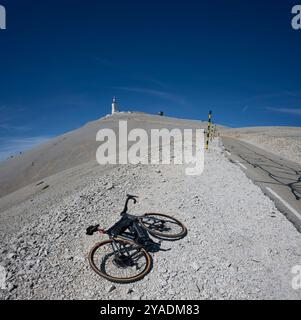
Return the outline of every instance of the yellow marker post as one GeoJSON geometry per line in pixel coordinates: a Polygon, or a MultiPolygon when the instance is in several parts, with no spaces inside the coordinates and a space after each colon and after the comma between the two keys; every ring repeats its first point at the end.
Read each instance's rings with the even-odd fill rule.
{"type": "Polygon", "coordinates": [[[209,111],[208,120],[207,138],[206,140],[205,149],[208,150],[209,148],[209,143],[210,133],[211,125],[212,111],[209,111]]]}
{"type": "Polygon", "coordinates": [[[212,122],[210,130],[210,143],[213,139],[214,137],[214,130],[215,124],[212,122]]]}

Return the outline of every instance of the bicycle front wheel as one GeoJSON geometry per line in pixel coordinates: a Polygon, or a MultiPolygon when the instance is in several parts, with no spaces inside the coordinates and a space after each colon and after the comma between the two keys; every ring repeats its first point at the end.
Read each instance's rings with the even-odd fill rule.
{"type": "Polygon", "coordinates": [[[147,213],[140,217],[139,219],[141,226],[147,230],[152,235],[164,238],[177,239],[181,238],[185,236],[187,232],[187,230],[184,224],[178,220],[168,215],[157,213],[147,213]]]}
{"type": "Polygon", "coordinates": [[[99,275],[113,282],[126,283],[137,281],[143,278],[151,269],[152,259],[148,252],[140,245],[134,242],[117,238],[113,238],[96,244],[91,250],[89,254],[89,263],[93,270],[99,275]]]}

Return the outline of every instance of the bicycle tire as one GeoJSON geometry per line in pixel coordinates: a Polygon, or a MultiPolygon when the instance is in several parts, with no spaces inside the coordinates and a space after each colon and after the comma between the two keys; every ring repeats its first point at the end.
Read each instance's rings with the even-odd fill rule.
{"type": "Polygon", "coordinates": [[[146,213],[141,217],[139,219],[140,225],[151,234],[155,236],[173,239],[177,239],[182,238],[187,234],[187,229],[185,225],[177,219],[171,216],[165,214],[157,213],[146,213]],[[182,228],[181,232],[174,234],[167,234],[163,232],[155,231],[151,229],[144,225],[143,221],[143,217],[149,217],[151,216],[156,216],[170,218],[168,219],[172,220],[182,228]]]}
{"type": "Polygon", "coordinates": [[[88,257],[89,263],[94,272],[96,273],[102,277],[112,282],[121,283],[129,283],[137,281],[142,279],[147,274],[150,272],[152,265],[152,258],[145,248],[144,248],[133,241],[126,240],[118,238],[114,238],[114,241],[121,242],[125,243],[123,244],[128,244],[135,245],[140,247],[141,251],[146,259],[146,265],[142,272],[135,276],[124,278],[111,276],[108,274],[102,271],[95,265],[94,260],[93,258],[96,251],[102,246],[106,244],[114,242],[113,241],[113,239],[109,239],[98,243],[94,245],[90,251],[88,257]]]}

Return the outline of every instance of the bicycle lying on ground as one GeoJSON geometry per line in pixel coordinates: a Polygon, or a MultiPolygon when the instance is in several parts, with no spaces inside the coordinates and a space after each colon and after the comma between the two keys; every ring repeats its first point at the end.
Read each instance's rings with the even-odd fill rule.
{"type": "Polygon", "coordinates": [[[127,213],[129,200],[133,200],[135,204],[137,196],[127,195],[127,197],[124,208],[120,215],[122,216],[120,220],[106,231],[98,226],[100,225],[90,226],[86,229],[86,235],[92,235],[96,232],[109,235],[109,239],[98,243],[92,248],[89,254],[89,263],[93,270],[99,275],[113,282],[125,283],[132,282],[142,279],[151,269],[152,265],[152,259],[149,253],[152,247],[160,245],[150,238],[149,234],[157,238],[165,240],[176,240],[182,238],[186,235],[187,231],[186,227],[178,220],[165,214],[155,213],[147,213],[141,216],[131,215],[127,213]]]}

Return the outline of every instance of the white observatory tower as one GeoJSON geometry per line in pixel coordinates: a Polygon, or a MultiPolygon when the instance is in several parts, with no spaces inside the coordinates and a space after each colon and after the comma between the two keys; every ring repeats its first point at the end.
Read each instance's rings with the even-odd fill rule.
{"type": "Polygon", "coordinates": [[[117,100],[115,96],[113,97],[112,106],[112,114],[114,114],[114,113],[119,111],[118,108],[117,100]]]}

